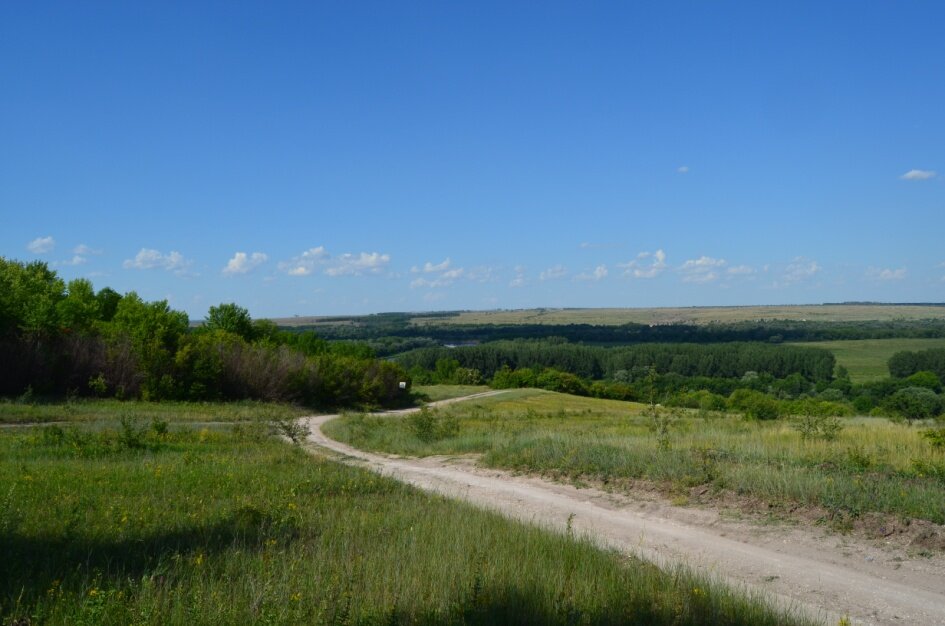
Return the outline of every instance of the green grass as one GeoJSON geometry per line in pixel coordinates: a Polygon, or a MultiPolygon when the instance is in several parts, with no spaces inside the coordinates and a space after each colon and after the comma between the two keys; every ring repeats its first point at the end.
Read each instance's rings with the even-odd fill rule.
{"type": "Polygon", "coordinates": [[[848,368],[852,382],[864,382],[889,377],[887,362],[892,355],[900,351],[915,351],[945,347],[945,338],[922,339],[898,338],[896,339],[848,340],[796,343],[790,345],[818,347],[830,350],[835,356],[838,364],[848,368]]]}
{"type": "Polygon", "coordinates": [[[841,420],[844,427],[836,441],[803,440],[790,421],[752,422],[737,416],[700,416],[686,411],[671,423],[664,448],[659,445],[652,418],[644,414],[642,405],[577,397],[536,390],[524,390],[453,405],[423,417],[373,417],[351,414],[322,427],[328,435],[361,448],[410,455],[479,453],[487,466],[573,479],[593,479],[607,483],[638,479],[654,480],[672,494],[685,495],[695,486],[708,485],[715,492],[726,490],[776,505],[801,504],[825,508],[834,515],[849,518],[871,511],[945,523],[945,453],[932,447],[913,426],[893,424],[883,418],[857,418],[841,420]]]}
{"type": "Polygon", "coordinates": [[[483,385],[417,385],[411,389],[416,393],[427,398],[427,401],[433,402],[446,399],[456,398],[489,391],[490,387],[483,385]]]}
{"type": "MultiPolygon", "coordinates": [[[[494,623],[569,624],[784,624],[798,621],[767,609],[762,602],[682,572],[665,572],[570,536],[554,534],[403,485],[370,472],[311,455],[266,435],[258,423],[211,428],[173,422],[168,430],[148,426],[148,417],[126,413],[124,424],[111,421],[5,429],[0,434],[0,624],[30,617],[33,624],[490,624],[494,623]]],[[[234,409],[223,405],[209,422],[227,418],[234,409]]]]}
{"type": "Polygon", "coordinates": [[[106,420],[117,420],[124,415],[131,415],[144,420],[158,419],[179,422],[213,422],[266,421],[274,419],[292,418],[311,414],[311,410],[290,405],[250,401],[223,403],[175,402],[171,401],[157,402],[123,401],[108,399],[81,399],[70,402],[50,402],[0,401],[0,424],[11,424],[57,422],[92,422],[106,420]]]}

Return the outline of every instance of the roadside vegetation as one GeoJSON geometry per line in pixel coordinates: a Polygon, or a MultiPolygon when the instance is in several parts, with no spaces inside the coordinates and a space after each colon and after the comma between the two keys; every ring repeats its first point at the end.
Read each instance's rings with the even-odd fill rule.
{"type": "Polygon", "coordinates": [[[367,345],[348,342],[329,343],[312,333],[287,333],[265,320],[252,320],[247,310],[233,303],[211,307],[201,327],[191,328],[186,313],[171,309],[166,301],[145,302],[134,291],[122,295],[107,287],[96,291],[87,279],[64,281],[43,262],[24,263],[0,258],[0,396],[25,398],[46,397],[108,397],[121,399],[210,401],[247,399],[295,403],[316,407],[393,406],[410,400],[398,384],[407,379],[404,371],[393,363],[378,360],[367,345]]]}
{"type": "Polygon", "coordinates": [[[0,622],[7,624],[218,624],[222,623],[429,624],[525,623],[540,624],[771,624],[804,623],[767,608],[762,602],[685,572],[662,572],[642,562],[604,550],[571,535],[554,534],[405,486],[395,481],[310,454],[268,434],[270,418],[285,414],[285,407],[253,407],[258,417],[247,422],[247,405],[219,405],[211,412],[204,405],[127,405],[117,421],[110,402],[90,421],[94,403],[74,423],[0,429],[0,622]],[[158,413],[137,410],[160,406],[158,413]]]}
{"type": "Polygon", "coordinates": [[[919,427],[878,418],[834,418],[812,414],[777,420],[759,420],[742,413],[680,409],[578,397],[536,390],[520,390],[402,417],[375,417],[352,413],[322,426],[327,435],[360,448],[407,455],[481,454],[482,465],[573,480],[588,480],[618,489],[628,481],[647,480],[683,503],[696,492],[708,499],[727,493],[759,500],[780,511],[801,505],[823,508],[829,522],[844,523],[870,512],[945,523],[945,445],[941,431],[928,422],[919,427]]]}

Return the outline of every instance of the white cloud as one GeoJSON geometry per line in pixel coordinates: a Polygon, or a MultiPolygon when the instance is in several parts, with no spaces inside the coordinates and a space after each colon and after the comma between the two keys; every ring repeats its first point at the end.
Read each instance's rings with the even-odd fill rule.
{"type": "Polygon", "coordinates": [[[381,273],[390,261],[390,255],[376,252],[368,253],[362,252],[357,255],[347,253],[343,254],[334,261],[332,265],[325,270],[325,274],[333,277],[350,275],[355,276],[360,276],[366,274],[377,274],[381,273]]]}
{"type": "Polygon", "coordinates": [[[666,259],[666,255],[662,248],[653,253],[647,252],[640,252],[635,260],[621,264],[617,264],[618,267],[624,270],[624,275],[636,278],[654,278],[661,274],[667,268],[666,259]]]}
{"type": "Polygon", "coordinates": [[[723,259],[717,259],[707,256],[703,256],[697,259],[687,260],[680,268],[680,272],[683,272],[683,282],[704,283],[715,281],[720,277],[718,272],[728,263],[723,259]]]}
{"type": "Polygon", "coordinates": [[[265,253],[258,252],[254,252],[250,255],[244,252],[236,252],[232,258],[227,263],[221,272],[225,275],[247,274],[269,259],[265,253]]]}
{"type": "Polygon", "coordinates": [[[681,174],[685,174],[689,172],[689,168],[686,164],[682,166],[678,167],[676,171],[681,174]]]}
{"type": "Polygon", "coordinates": [[[444,261],[438,264],[434,264],[430,262],[426,262],[422,267],[413,266],[410,271],[413,273],[433,273],[445,271],[451,266],[451,259],[447,257],[444,261]]]}
{"type": "Polygon", "coordinates": [[[85,244],[79,244],[73,249],[73,253],[77,255],[85,256],[92,255],[100,255],[104,252],[100,249],[94,249],[89,246],[85,244]]]}
{"type": "Polygon", "coordinates": [[[509,286],[511,288],[519,288],[523,287],[528,283],[525,276],[526,268],[520,265],[514,268],[515,274],[514,278],[510,281],[509,286]]]}
{"type": "Polygon", "coordinates": [[[936,177],[937,173],[935,171],[929,170],[912,169],[899,177],[903,180],[916,181],[927,180],[936,177]]]}
{"type": "Polygon", "coordinates": [[[62,261],[58,262],[57,265],[66,266],[76,266],[81,265],[87,263],[88,259],[86,257],[76,254],[70,260],[62,261]]]}
{"type": "Polygon", "coordinates": [[[568,273],[567,269],[562,265],[558,264],[545,270],[540,273],[539,278],[541,281],[554,280],[560,279],[566,277],[568,273]]]}
{"type": "Polygon", "coordinates": [[[585,281],[600,281],[608,275],[608,268],[604,265],[598,265],[591,273],[582,273],[576,276],[574,280],[585,281]]]}
{"type": "Polygon", "coordinates": [[[291,276],[305,276],[311,274],[317,266],[324,264],[330,259],[330,256],[323,246],[319,246],[308,249],[298,256],[294,257],[290,260],[279,263],[278,268],[282,271],[291,276]]]}
{"type": "Polygon", "coordinates": [[[187,274],[192,262],[188,260],[176,251],[172,251],[165,255],[158,250],[152,249],[142,248],[137,254],[134,259],[128,259],[123,262],[123,267],[127,269],[137,269],[141,270],[158,268],[173,272],[179,275],[187,274]]]}
{"type": "Polygon", "coordinates": [[[727,274],[731,276],[745,276],[754,274],[756,270],[750,266],[744,265],[739,265],[737,266],[729,267],[726,271],[727,274]]]}
{"type": "Polygon", "coordinates": [[[51,236],[37,238],[28,243],[26,247],[32,254],[44,254],[52,251],[55,247],[55,239],[51,236]]]}
{"type": "Polygon", "coordinates": [[[823,269],[816,261],[805,259],[802,257],[796,257],[791,263],[786,266],[784,274],[782,276],[782,280],[787,284],[797,283],[812,277],[823,269]]]}
{"type": "Polygon", "coordinates": [[[894,269],[869,267],[866,273],[866,277],[871,280],[882,281],[894,281],[906,279],[907,272],[906,268],[902,268],[894,269]]]}

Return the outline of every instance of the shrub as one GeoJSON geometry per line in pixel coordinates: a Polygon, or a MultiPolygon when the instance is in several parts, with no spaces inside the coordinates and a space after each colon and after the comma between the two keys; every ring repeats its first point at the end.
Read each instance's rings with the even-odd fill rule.
{"type": "Polygon", "coordinates": [[[930,389],[923,387],[907,387],[894,393],[886,402],[887,407],[909,420],[925,419],[939,415],[942,410],[942,402],[938,395],[930,389]]]}

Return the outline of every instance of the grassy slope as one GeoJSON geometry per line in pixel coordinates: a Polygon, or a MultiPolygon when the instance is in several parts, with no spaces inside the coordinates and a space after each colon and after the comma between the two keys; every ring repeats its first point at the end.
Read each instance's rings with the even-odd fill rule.
{"type": "Polygon", "coordinates": [[[266,436],[249,424],[216,431],[174,423],[165,434],[147,430],[122,430],[113,422],[3,430],[0,439],[0,623],[31,615],[35,624],[411,623],[774,624],[791,622],[727,590],[684,575],[669,575],[573,538],[555,535],[414,489],[372,473],[312,456],[266,436]]]}
{"type": "Polygon", "coordinates": [[[661,450],[642,405],[577,397],[536,390],[523,390],[441,408],[427,432],[449,434],[434,441],[420,441],[417,418],[376,418],[353,415],[326,424],[322,429],[332,437],[364,448],[410,455],[484,453],[483,463],[491,466],[572,478],[587,477],[606,481],[641,478],[658,481],[674,494],[687,494],[692,487],[704,484],[760,498],[774,504],[796,502],[823,507],[844,516],[874,511],[945,523],[945,458],[920,436],[917,428],[893,424],[878,418],[846,419],[838,441],[804,441],[788,421],[750,422],[736,416],[699,417],[687,412],[670,426],[667,450],[661,450]]]}
{"type": "Polygon", "coordinates": [[[862,382],[889,377],[887,363],[890,357],[897,352],[906,350],[914,351],[945,347],[945,339],[920,339],[898,338],[894,339],[852,340],[797,343],[795,345],[825,348],[833,352],[839,365],[845,366],[849,370],[852,382],[862,382]]]}
{"type": "Polygon", "coordinates": [[[466,396],[487,391],[491,388],[485,385],[417,385],[412,388],[412,391],[425,397],[431,402],[447,399],[466,396]]]}

